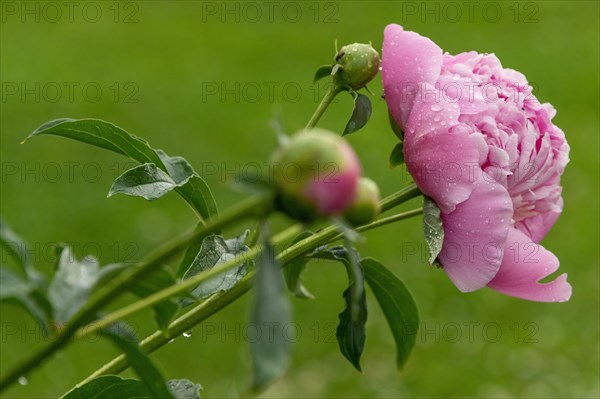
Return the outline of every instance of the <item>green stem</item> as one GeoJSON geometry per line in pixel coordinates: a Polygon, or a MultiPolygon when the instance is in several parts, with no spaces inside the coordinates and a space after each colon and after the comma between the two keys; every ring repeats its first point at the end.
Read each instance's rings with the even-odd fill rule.
{"type": "Polygon", "coordinates": [[[202,229],[196,229],[183,234],[161,247],[131,269],[130,273],[124,273],[115,279],[112,285],[93,296],[87,304],[78,311],[58,334],[53,341],[27,356],[15,367],[5,374],[0,382],[0,392],[13,383],[20,377],[26,374],[68,343],[79,328],[93,318],[99,310],[118,297],[140,279],[147,272],[162,265],[173,256],[177,254],[188,246],[191,241],[198,240],[223,228],[253,215],[261,215],[268,212],[272,204],[272,197],[253,197],[224,212],[218,220],[211,221],[202,229]]]}
{"type": "Polygon", "coordinates": [[[307,125],[305,129],[310,129],[316,126],[317,123],[320,119],[330,104],[337,94],[343,91],[343,87],[335,83],[333,83],[328,89],[323,98],[307,125]]]}
{"type": "MultiPolygon", "coordinates": [[[[236,300],[251,288],[254,275],[254,271],[251,271],[228,291],[216,293],[192,309],[175,320],[170,324],[166,333],[159,329],[141,341],[139,345],[142,351],[146,353],[150,353],[163,346],[175,337],[179,336],[190,329],[236,300]]],[[[77,385],[78,386],[82,385],[101,375],[110,374],[117,374],[126,369],[129,364],[124,353],[107,363],[77,385]]],[[[303,224],[295,224],[273,237],[273,241],[278,244],[283,245],[290,241],[297,235],[304,230],[303,224]]],[[[85,335],[80,333],[79,338],[85,335]]]]}
{"type": "MultiPolygon", "coordinates": [[[[189,290],[197,286],[201,283],[257,256],[262,250],[262,246],[256,246],[231,260],[221,264],[211,269],[203,271],[188,279],[157,292],[118,310],[108,315],[101,319],[95,321],[84,329],[85,334],[95,333],[124,318],[189,290]]],[[[334,237],[338,234],[338,230],[337,226],[329,226],[321,231],[319,234],[313,235],[291,247],[291,249],[296,250],[300,253],[305,253],[322,245],[324,241],[328,240],[334,237]]],[[[408,187],[389,197],[382,201],[382,209],[389,209],[414,197],[421,193],[414,185],[408,187]]]]}
{"type": "MultiPolygon", "coordinates": [[[[146,353],[151,353],[168,343],[172,338],[177,337],[227,306],[251,289],[255,272],[252,271],[243,278],[233,287],[228,291],[215,294],[171,323],[166,334],[159,329],[139,343],[141,350],[146,353]]],[[[125,355],[121,354],[97,370],[76,386],[80,386],[101,375],[117,374],[125,370],[129,365],[125,355]]],[[[419,208],[377,220],[357,228],[358,231],[363,232],[367,231],[421,214],[423,208],[419,208]]],[[[281,252],[278,256],[280,263],[284,265],[297,257],[306,254],[307,250],[299,252],[299,246],[295,245],[281,252]]],[[[303,230],[304,226],[296,224],[273,238],[274,242],[279,243],[288,241],[303,230]]],[[[343,236],[334,229],[334,234],[324,230],[310,237],[318,236],[322,239],[327,238],[326,242],[315,243],[317,246],[336,241],[343,236]]],[[[314,240],[306,248],[316,248],[314,240]]]]}
{"type": "Polygon", "coordinates": [[[422,194],[418,187],[414,183],[383,199],[380,203],[382,212],[389,210],[409,200],[422,194]]]}
{"type": "Polygon", "coordinates": [[[109,314],[106,316],[89,324],[78,331],[75,336],[76,340],[93,333],[96,333],[114,323],[136,313],[189,290],[210,279],[238,265],[254,258],[262,252],[262,246],[257,245],[231,260],[199,273],[190,278],[156,292],[135,302],[109,314]]]}

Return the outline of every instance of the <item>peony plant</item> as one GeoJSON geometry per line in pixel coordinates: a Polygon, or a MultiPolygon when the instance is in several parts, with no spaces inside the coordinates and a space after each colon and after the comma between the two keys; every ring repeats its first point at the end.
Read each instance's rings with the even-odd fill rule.
{"type": "Polygon", "coordinates": [[[562,131],[550,122],[555,112],[550,104],[539,104],[522,74],[502,67],[496,56],[469,52],[453,56],[445,53],[429,39],[392,24],[386,28],[381,57],[371,44],[354,43],[337,50],[332,63],[317,69],[315,80],[329,78],[332,84],[304,129],[291,136],[281,134],[269,161],[269,178],[243,182],[247,197],[229,209],[220,211],[207,183],[184,158],[170,155],[111,123],[95,119],[59,119],[42,124],[26,140],[45,135],[62,136],[118,153],[140,163],[114,180],[108,196],[123,194],[153,201],[175,191],[194,211],[198,226],[170,240],[136,263],[100,266],[94,258],[75,259],[70,248],[60,245],[57,269],[49,282],[30,260],[25,243],[3,220],[0,225],[2,246],[12,255],[17,268],[1,267],[0,300],[22,305],[39,323],[41,329],[52,337],[2,373],[0,391],[27,375],[71,343],[96,334],[111,341],[122,354],[99,368],[61,398],[200,398],[201,385],[183,378],[166,381],[148,355],[172,340],[185,335],[198,324],[254,288],[249,316],[260,337],[249,344],[252,361],[251,393],[260,393],[285,373],[291,361],[291,345],[284,332],[292,317],[288,291],[301,300],[314,298],[301,279],[311,261],[324,259],[341,263],[348,278],[336,336],[340,352],[358,371],[366,340],[367,288],[371,290],[387,321],[396,345],[396,366],[402,370],[415,343],[419,321],[417,306],[409,290],[393,272],[375,259],[362,256],[356,246],[362,232],[422,214],[424,238],[429,247],[430,263],[440,266],[460,291],[467,292],[487,287],[512,296],[535,301],[556,302],[569,300],[572,290],[563,274],[550,283],[538,282],[558,269],[558,258],[539,245],[562,211],[560,178],[568,161],[569,148],[562,131]],[[400,140],[390,155],[390,166],[405,165],[416,182],[382,198],[375,179],[363,175],[358,154],[344,137],[365,127],[373,110],[366,86],[380,71],[393,131],[400,140]],[[334,98],[345,91],[354,98],[354,109],[341,135],[315,126],[334,98]],[[124,320],[143,309],[152,309],[158,330],[140,341],[124,320]],[[423,208],[379,216],[422,194],[423,208]],[[271,236],[270,219],[275,213],[285,214],[290,226],[271,236]],[[138,299],[109,313],[108,305],[128,291],[138,299]],[[118,375],[130,366],[139,378],[123,378],[118,375]],[[237,227],[239,235],[225,238],[220,231],[237,227]],[[254,224],[253,232],[245,228],[248,221],[254,224]]]}

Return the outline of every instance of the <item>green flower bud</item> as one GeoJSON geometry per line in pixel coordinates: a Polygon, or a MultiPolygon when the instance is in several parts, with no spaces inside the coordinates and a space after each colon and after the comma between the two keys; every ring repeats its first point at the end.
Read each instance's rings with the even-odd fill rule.
{"type": "Polygon", "coordinates": [[[334,73],[337,67],[342,70],[335,75],[339,80],[339,83],[348,85],[355,90],[361,89],[375,77],[379,71],[380,65],[380,58],[378,52],[369,44],[354,43],[343,47],[335,57],[334,73]]]}
{"type": "Polygon", "coordinates": [[[349,209],[345,211],[343,215],[352,225],[357,226],[371,222],[378,216],[381,210],[380,203],[380,192],[376,183],[372,180],[363,176],[359,180],[354,199],[349,209]]]}
{"type": "Polygon", "coordinates": [[[361,170],[359,161],[350,145],[338,135],[322,129],[313,129],[308,131],[302,131],[291,137],[290,141],[274,152],[272,159],[275,164],[273,170],[273,183],[277,191],[279,208],[293,218],[305,221],[313,220],[320,217],[343,213],[351,204],[354,197],[361,170]]]}

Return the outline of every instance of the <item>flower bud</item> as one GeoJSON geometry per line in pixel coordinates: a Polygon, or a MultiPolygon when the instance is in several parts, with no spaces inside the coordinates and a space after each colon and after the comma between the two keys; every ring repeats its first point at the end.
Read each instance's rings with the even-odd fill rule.
{"type": "Polygon", "coordinates": [[[378,52],[369,44],[354,43],[343,47],[335,57],[335,61],[341,70],[338,74],[339,83],[349,85],[352,89],[357,90],[362,88],[376,76],[379,70],[380,64],[380,58],[378,52]]]}
{"type": "Polygon", "coordinates": [[[380,203],[380,192],[376,183],[372,180],[363,176],[359,180],[354,199],[350,207],[343,214],[346,219],[354,226],[362,225],[373,221],[379,214],[381,210],[380,203]]]}
{"type": "Polygon", "coordinates": [[[276,150],[272,158],[275,163],[273,181],[278,193],[278,206],[291,217],[304,221],[309,221],[324,216],[343,213],[351,204],[353,200],[361,171],[360,163],[351,146],[340,136],[322,129],[314,129],[307,131],[302,131],[291,137],[288,143],[276,150]]]}

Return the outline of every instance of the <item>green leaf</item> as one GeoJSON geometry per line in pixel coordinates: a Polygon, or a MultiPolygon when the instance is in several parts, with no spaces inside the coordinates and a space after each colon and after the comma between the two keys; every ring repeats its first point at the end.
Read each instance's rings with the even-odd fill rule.
{"type": "Polygon", "coordinates": [[[167,385],[169,390],[173,395],[177,399],[200,399],[200,391],[202,390],[202,386],[200,384],[196,384],[186,379],[181,379],[177,380],[171,380],[167,381],[167,385]]]}
{"type": "Polygon", "coordinates": [[[274,247],[269,243],[265,243],[265,247],[257,262],[256,292],[251,314],[251,324],[257,328],[257,339],[251,341],[250,345],[253,367],[252,389],[256,392],[263,390],[272,382],[283,375],[289,366],[291,359],[291,343],[286,337],[285,331],[291,321],[291,308],[285,289],[285,282],[276,259],[274,247]]]}
{"type": "Polygon", "coordinates": [[[419,323],[419,318],[417,306],[412,296],[404,284],[397,277],[381,264],[377,261],[371,258],[364,258],[361,262],[365,275],[366,280],[373,292],[385,316],[394,338],[396,345],[397,354],[396,361],[398,369],[402,369],[406,362],[414,346],[419,323]]]}
{"type": "Polygon", "coordinates": [[[96,119],[83,119],[77,120],[68,118],[64,118],[48,122],[37,129],[27,137],[25,141],[33,137],[44,134],[55,135],[69,138],[83,142],[127,156],[141,163],[154,163],[160,166],[163,166],[159,157],[146,141],[138,137],[131,135],[119,127],[111,123],[96,119]]]}
{"type": "Polygon", "coordinates": [[[398,142],[400,143],[396,144],[391,153],[389,159],[389,166],[390,168],[394,168],[404,163],[403,144],[403,142],[398,142]]]}
{"type": "Polygon", "coordinates": [[[434,265],[438,256],[441,251],[444,239],[444,232],[439,208],[433,199],[427,196],[423,195],[423,234],[428,247],[429,256],[428,261],[430,265],[434,265]]]}
{"type": "MultiPolygon", "coordinates": [[[[302,276],[301,276],[306,267],[309,260],[310,260],[310,256],[300,256],[283,266],[283,272],[288,289],[297,297],[305,299],[314,299],[314,297],[306,288],[303,284],[302,276]]],[[[290,244],[289,247],[309,237],[314,233],[306,231],[297,236],[290,244]]]]}
{"type": "Polygon", "coordinates": [[[146,163],[135,167],[126,171],[115,180],[109,191],[109,197],[119,193],[131,196],[140,196],[149,201],[156,200],[174,189],[177,185],[175,181],[165,172],[160,169],[154,164],[150,163],[146,163]]]}
{"type": "Polygon", "coordinates": [[[187,182],[193,176],[197,175],[193,168],[185,158],[178,156],[171,157],[166,154],[162,149],[155,150],[157,154],[160,158],[165,166],[169,175],[175,182],[179,186],[181,186],[187,182]]]}
{"type": "Polygon", "coordinates": [[[170,157],[163,151],[157,148],[156,152],[164,164],[167,171],[178,187],[177,189],[181,196],[193,209],[197,210],[204,220],[209,220],[218,216],[218,212],[215,200],[207,183],[195,172],[193,168],[185,158],[177,156],[170,157]]]}
{"type": "MultiPolygon", "coordinates": [[[[185,272],[183,276],[184,280],[189,278],[203,271],[211,269],[216,266],[234,259],[250,248],[243,244],[250,230],[246,230],[243,234],[233,239],[225,240],[222,236],[216,235],[207,236],[203,241],[200,249],[191,265],[185,272]]],[[[191,291],[192,295],[199,300],[219,291],[227,291],[248,273],[251,262],[244,262],[238,266],[229,270],[225,271],[214,277],[200,284],[191,291]]],[[[184,301],[184,305],[190,302],[184,301]]]]}
{"type": "Polygon", "coordinates": [[[3,248],[14,258],[28,280],[33,282],[41,288],[46,286],[46,277],[35,268],[30,261],[28,254],[30,253],[27,242],[14,232],[2,218],[0,218],[0,241],[3,248]]]}
{"type": "Polygon", "coordinates": [[[325,77],[330,76],[332,73],[333,66],[331,65],[324,65],[320,67],[319,67],[316,72],[313,81],[313,83],[315,83],[321,79],[325,77]]]}
{"type": "MultiPolygon", "coordinates": [[[[154,271],[146,276],[129,290],[139,297],[145,297],[177,283],[174,278],[167,269],[162,268],[154,271]]],[[[179,309],[179,305],[172,300],[168,299],[153,306],[154,317],[159,327],[163,331],[167,331],[169,324],[179,309]]]]}
{"type": "Polygon", "coordinates": [[[43,329],[46,329],[51,318],[52,312],[51,306],[44,294],[42,290],[35,281],[25,281],[5,266],[0,269],[0,302],[13,303],[22,306],[30,313],[43,329]]]}
{"type": "Polygon", "coordinates": [[[388,115],[390,126],[395,135],[402,141],[404,141],[404,133],[394,118],[389,110],[388,111],[388,115]]]}
{"type": "Polygon", "coordinates": [[[153,398],[175,399],[168,389],[167,384],[161,374],[146,355],[141,352],[134,334],[124,323],[117,323],[103,330],[103,335],[111,339],[116,346],[125,354],[129,363],[151,394],[153,398]]]}
{"type": "Polygon", "coordinates": [[[371,115],[372,107],[369,98],[365,95],[352,91],[350,92],[354,98],[354,108],[351,116],[346,126],[342,135],[345,135],[353,133],[365,126],[369,119],[371,115]]]}
{"type": "Polygon", "coordinates": [[[340,351],[352,364],[357,370],[362,372],[360,364],[360,358],[364,349],[366,338],[365,326],[368,314],[367,310],[366,297],[364,286],[364,277],[358,259],[358,252],[353,248],[348,249],[341,246],[336,246],[324,251],[319,252],[313,255],[316,258],[341,261],[346,268],[349,280],[349,287],[343,292],[343,297],[345,301],[345,308],[339,315],[339,324],[336,331],[336,335],[340,351]]]}
{"type": "Polygon", "coordinates": [[[366,297],[363,290],[361,296],[355,296],[354,282],[344,291],[343,295],[345,302],[345,308],[339,315],[339,324],[336,331],[336,335],[341,353],[348,359],[357,370],[362,372],[360,364],[360,358],[364,349],[366,338],[365,325],[367,318],[367,312],[366,297]]]}
{"type": "MultiPolygon", "coordinates": [[[[28,136],[23,142],[33,137],[45,134],[66,137],[112,151],[128,157],[141,163],[153,163],[165,172],[174,174],[170,177],[176,182],[181,181],[181,177],[189,173],[187,162],[183,163],[181,157],[170,157],[160,150],[155,150],[144,140],[128,133],[116,125],[97,119],[83,119],[79,120],[64,118],[45,123],[28,136]]],[[[202,178],[195,174],[181,187],[176,187],[177,191],[182,197],[198,214],[202,219],[206,220],[216,216],[216,204],[208,186],[202,178]]]]}
{"type": "Polygon", "coordinates": [[[200,176],[194,175],[182,186],[175,189],[180,195],[199,215],[204,220],[209,220],[218,216],[217,206],[211,191],[207,183],[200,176]]]}
{"type": "Polygon", "coordinates": [[[80,386],[74,388],[61,397],[61,399],[139,399],[152,398],[151,394],[146,387],[141,381],[132,379],[124,379],[115,375],[98,376],[90,381],[80,386]]]}
{"type": "Polygon", "coordinates": [[[55,320],[61,322],[66,321],[85,304],[94,287],[123,268],[125,266],[118,264],[113,264],[100,268],[97,258],[87,256],[78,261],[69,247],[63,247],[59,254],[57,270],[48,288],[48,298],[52,306],[55,320]]]}

